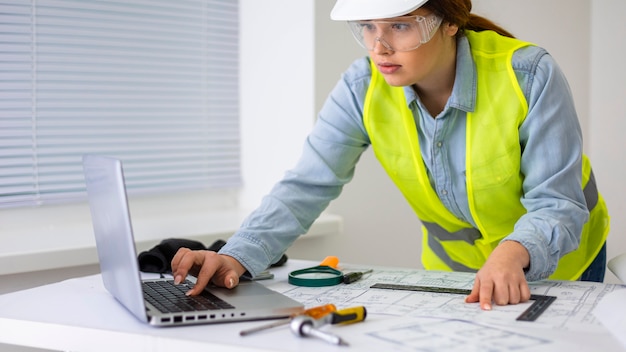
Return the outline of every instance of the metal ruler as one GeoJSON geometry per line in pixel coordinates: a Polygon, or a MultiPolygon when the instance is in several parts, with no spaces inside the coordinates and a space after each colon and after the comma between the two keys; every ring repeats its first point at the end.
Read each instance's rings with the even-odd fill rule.
{"type": "MultiPolygon", "coordinates": [[[[428,286],[402,285],[398,284],[377,283],[369,287],[371,288],[414,291],[429,292],[439,293],[458,294],[468,295],[472,291],[468,289],[447,288],[428,286]]],[[[535,321],[550,305],[558,297],[552,296],[532,294],[529,299],[534,301],[532,305],[523,312],[516,320],[521,321],[535,321]]]]}

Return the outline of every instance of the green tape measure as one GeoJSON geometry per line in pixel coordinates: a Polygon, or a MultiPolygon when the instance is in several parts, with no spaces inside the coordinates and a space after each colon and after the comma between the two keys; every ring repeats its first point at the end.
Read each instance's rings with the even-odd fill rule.
{"type": "Polygon", "coordinates": [[[288,276],[288,282],[293,285],[309,287],[317,287],[338,285],[343,282],[343,273],[329,266],[320,265],[313,267],[297,270],[290,272],[288,276]]]}

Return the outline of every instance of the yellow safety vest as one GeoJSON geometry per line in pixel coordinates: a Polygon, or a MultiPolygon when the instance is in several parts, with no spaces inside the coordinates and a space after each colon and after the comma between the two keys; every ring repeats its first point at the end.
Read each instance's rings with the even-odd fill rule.
{"type": "MultiPolygon", "coordinates": [[[[477,94],[475,111],[466,115],[466,181],[469,207],[477,228],[453,215],[442,203],[430,184],[421,154],[415,122],[411,111],[407,106],[403,88],[388,85],[372,63],[372,75],[364,106],[364,124],[369,135],[376,157],[412,207],[423,225],[423,243],[422,262],[426,269],[437,270],[476,271],[484,264],[488,256],[501,240],[512,232],[515,224],[526,211],[521,202],[523,177],[520,170],[521,152],[518,131],[528,112],[528,105],[512,68],[511,61],[515,50],[532,44],[499,35],[491,31],[476,32],[466,31],[477,70],[477,94]]],[[[598,192],[588,159],[583,155],[583,174],[582,185],[590,214],[589,221],[584,225],[578,249],[561,257],[556,271],[549,277],[555,279],[573,280],[578,279],[599,252],[606,239],[609,229],[609,216],[604,200],[598,192]]]]}

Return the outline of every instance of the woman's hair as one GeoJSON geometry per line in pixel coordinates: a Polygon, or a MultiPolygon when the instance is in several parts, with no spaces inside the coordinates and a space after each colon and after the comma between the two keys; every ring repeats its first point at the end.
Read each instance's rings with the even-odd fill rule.
{"type": "Polygon", "coordinates": [[[482,31],[487,30],[492,30],[504,36],[515,38],[512,34],[490,20],[480,16],[470,13],[472,6],[471,0],[430,0],[421,7],[429,10],[443,18],[443,22],[457,25],[459,29],[458,35],[462,35],[464,30],[482,31]]]}

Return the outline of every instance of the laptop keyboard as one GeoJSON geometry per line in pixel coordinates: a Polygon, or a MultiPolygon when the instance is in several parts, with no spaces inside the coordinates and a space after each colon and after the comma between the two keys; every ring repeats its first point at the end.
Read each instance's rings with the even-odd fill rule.
{"type": "Polygon", "coordinates": [[[147,281],[142,283],[145,299],[163,313],[172,313],[205,310],[234,309],[233,306],[205,290],[199,296],[186,296],[185,293],[193,287],[193,283],[187,280],[179,285],[175,285],[173,280],[163,280],[161,281],[147,281]]]}

